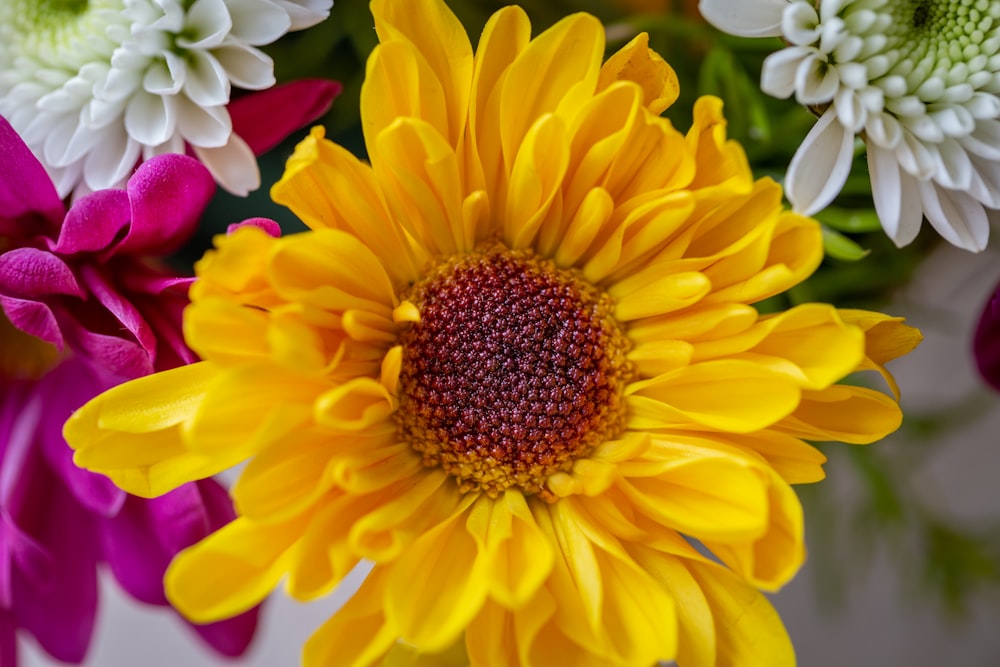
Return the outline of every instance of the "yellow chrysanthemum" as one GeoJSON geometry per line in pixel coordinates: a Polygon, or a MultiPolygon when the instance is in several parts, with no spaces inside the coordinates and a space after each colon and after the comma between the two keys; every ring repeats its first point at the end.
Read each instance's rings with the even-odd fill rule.
{"type": "Polygon", "coordinates": [[[602,65],[605,33],[596,18],[573,14],[532,40],[524,12],[511,6],[492,16],[474,54],[463,28],[440,0],[376,1],[371,4],[381,42],[369,60],[361,102],[370,167],[316,131],[299,145],[273,195],[303,219],[312,231],[276,239],[251,226],[222,238],[199,264],[185,323],[186,340],[206,361],[121,385],[84,406],[65,427],[79,465],[105,473],[130,492],[153,496],[249,459],[232,491],[240,518],[177,558],[167,575],[168,594],[181,611],[196,621],[215,621],[251,607],[285,578],[288,594],[305,601],[328,593],[361,558],[376,564],[360,590],[304,647],[305,665],[370,665],[388,656],[464,652],[473,665],[648,665],[675,657],[681,665],[788,665],[795,661],[786,633],[760,590],[776,590],[792,576],[804,560],[801,508],[789,484],[821,479],[823,456],[804,439],[868,443],[894,430],[901,420],[896,402],[882,392],[836,383],[857,369],[877,368],[916,345],[920,335],[892,317],[813,304],[762,317],[751,305],[803,280],[822,259],[817,223],[781,209],[781,188],[770,180],[753,180],[741,148],[727,139],[719,100],[701,99],[686,137],[658,114],[677,97],[676,77],[640,36],[602,65]]]}

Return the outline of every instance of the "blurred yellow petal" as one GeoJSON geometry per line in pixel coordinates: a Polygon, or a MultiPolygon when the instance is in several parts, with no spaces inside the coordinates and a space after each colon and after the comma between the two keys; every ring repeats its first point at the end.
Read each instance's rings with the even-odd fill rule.
{"type": "Polygon", "coordinates": [[[187,618],[199,623],[207,623],[233,616],[249,609],[263,600],[284,576],[294,556],[293,549],[309,517],[301,514],[285,522],[261,524],[238,518],[199,543],[177,555],[168,569],[164,579],[166,593],[172,604],[187,618]]]}
{"type": "Polygon", "coordinates": [[[615,81],[626,80],[639,84],[644,94],[644,104],[653,114],[660,114],[679,97],[679,83],[673,69],[655,52],[648,47],[648,33],[640,33],[606,61],[602,68],[597,90],[602,90],[615,81]]]}

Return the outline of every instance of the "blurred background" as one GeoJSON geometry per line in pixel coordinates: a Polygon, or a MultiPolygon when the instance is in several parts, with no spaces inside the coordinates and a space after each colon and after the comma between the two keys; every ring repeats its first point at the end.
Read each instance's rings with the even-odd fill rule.
{"type": "MultiPolygon", "coordinates": [[[[811,279],[763,309],[810,301],[828,301],[842,307],[865,307],[905,316],[925,333],[923,345],[891,366],[902,389],[905,424],[892,438],[869,447],[834,444],[821,446],[830,459],[823,484],[797,487],[805,507],[809,561],[798,577],[774,598],[804,667],[855,665],[992,667],[1000,664],[1000,398],[976,376],[970,340],[980,311],[1000,279],[1000,248],[973,255],[947,245],[928,229],[908,248],[897,250],[881,231],[873,210],[864,155],[859,150],[852,176],[835,204],[817,216],[824,225],[828,259],[811,279]]],[[[756,175],[781,179],[791,157],[816,118],[793,101],[772,99],[759,91],[760,62],[781,43],[776,40],[744,40],[719,33],[699,18],[696,0],[526,0],[520,3],[531,17],[536,32],[575,10],[597,14],[608,27],[608,50],[613,52],[641,30],[650,33],[650,44],[675,68],[681,83],[681,98],[665,113],[682,132],[688,128],[693,100],[706,93],[723,98],[730,136],[743,143],[756,175]]],[[[86,664],[93,667],[198,667],[225,664],[274,667],[297,665],[302,642],[348,597],[365,572],[357,572],[332,597],[304,606],[277,594],[264,606],[258,638],[245,659],[228,661],[212,656],[169,611],[135,605],[105,580],[97,636],[86,664]]],[[[322,122],[331,138],[363,156],[357,101],[366,57],[376,40],[366,2],[338,0],[326,22],[265,48],[274,59],[278,81],[320,76],[341,81],[345,89],[322,122]]],[[[268,192],[303,130],[261,159],[263,187],[245,199],[218,193],[200,234],[173,259],[187,268],[229,223],[256,216],[273,217],[289,232],[302,227],[286,210],[270,202],[268,192]]],[[[474,39],[490,14],[505,3],[488,0],[449,0],[474,39]]],[[[29,667],[52,665],[27,639],[23,657],[29,667]]]]}

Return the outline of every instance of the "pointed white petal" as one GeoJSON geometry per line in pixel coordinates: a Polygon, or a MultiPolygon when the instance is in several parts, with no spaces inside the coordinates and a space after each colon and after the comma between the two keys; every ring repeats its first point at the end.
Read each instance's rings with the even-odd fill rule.
{"type": "Polygon", "coordinates": [[[964,148],[954,139],[949,137],[935,147],[938,149],[934,152],[938,165],[934,180],[946,188],[954,190],[966,190],[971,182],[973,167],[968,155],[964,148]]]}
{"type": "Polygon", "coordinates": [[[930,181],[921,181],[920,186],[920,193],[925,215],[931,224],[945,240],[958,247],[974,252],[981,252],[987,245],[989,233],[989,221],[981,203],[965,193],[941,187],[930,181]]]}
{"type": "Polygon", "coordinates": [[[860,131],[864,128],[867,118],[867,109],[865,108],[855,90],[848,88],[840,88],[834,98],[834,106],[839,120],[850,131],[856,133],[860,131]]]}
{"type": "Polygon", "coordinates": [[[817,52],[813,48],[801,46],[792,46],[772,53],[764,60],[761,77],[761,88],[765,93],[780,99],[788,98],[795,92],[796,78],[796,72],[804,59],[817,52]]]}
{"type": "Polygon", "coordinates": [[[210,107],[202,107],[190,101],[184,96],[177,96],[178,117],[178,129],[187,142],[194,146],[209,147],[218,147],[226,144],[232,131],[232,122],[227,110],[224,106],[210,107]]]}
{"type": "Polygon", "coordinates": [[[248,90],[260,90],[274,85],[273,62],[270,57],[254,47],[235,43],[213,50],[213,54],[225,70],[233,85],[248,90]]]}
{"type": "Polygon", "coordinates": [[[129,135],[144,145],[154,146],[167,141],[175,132],[177,120],[175,97],[154,95],[141,91],[133,96],[126,109],[125,116],[125,128],[129,135]]]}
{"type": "Polygon", "coordinates": [[[268,44],[276,40],[289,30],[291,23],[288,12],[271,2],[264,0],[230,0],[229,7],[233,22],[232,35],[242,42],[251,45],[261,45],[268,44]]]}
{"type": "Polygon", "coordinates": [[[923,213],[918,186],[914,179],[901,170],[895,158],[893,151],[880,148],[869,143],[867,155],[871,178],[872,192],[876,212],[884,230],[889,237],[898,247],[903,247],[913,241],[920,229],[923,213]]]}
{"type": "Polygon", "coordinates": [[[806,215],[812,215],[826,207],[842,189],[850,172],[853,156],[854,134],[846,129],[837,119],[836,112],[832,108],[826,111],[802,142],[792,159],[785,181],[786,195],[796,211],[806,215]]]}
{"type": "Polygon", "coordinates": [[[811,4],[800,2],[793,2],[786,7],[782,15],[781,28],[783,36],[790,44],[803,46],[810,45],[816,41],[820,34],[819,17],[811,4]]]}
{"type": "Polygon", "coordinates": [[[228,143],[222,147],[210,148],[194,147],[194,153],[209,170],[219,185],[229,192],[238,196],[246,196],[250,191],[255,190],[260,186],[260,176],[256,158],[246,142],[236,134],[232,134],[228,143]]]}
{"type": "Polygon", "coordinates": [[[291,20],[291,25],[289,30],[294,31],[302,30],[318,23],[327,17],[333,4],[333,0],[275,0],[275,4],[287,11],[291,20]]]}
{"type": "Polygon", "coordinates": [[[817,53],[801,62],[796,72],[796,101],[805,106],[822,104],[832,101],[839,87],[839,78],[835,68],[829,65],[825,58],[817,53]]]}
{"type": "Polygon", "coordinates": [[[734,35],[748,37],[759,37],[780,36],[783,10],[789,5],[788,0],[700,0],[699,9],[703,17],[711,24],[720,30],[734,35]]]}

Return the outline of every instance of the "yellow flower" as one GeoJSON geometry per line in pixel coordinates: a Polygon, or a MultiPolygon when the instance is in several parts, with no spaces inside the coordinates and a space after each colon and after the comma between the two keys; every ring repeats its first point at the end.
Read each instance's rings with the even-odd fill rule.
{"type": "Polygon", "coordinates": [[[473,665],[639,665],[675,658],[682,665],[790,665],[795,660],[784,627],[759,590],[776,590],[796,572],[804,558],[801,508],[789,484],[822,479],[823,456],[803,439],[870,443],[897,428],[901,415],[892,397],[837,381],[910,350],[920,337],[892,317],[811,304],[763,317],[750,305],[800,283],[822,259],[817,223],[781,209],[781,189],[769,179],[754,181],[740,146],[726,139],[719,99],[701,99],[686,136],[657,114],[677,98],[674,72],[638,38],[602,65],[604,34],[600,22],[585,13],[570,16],[532,40],[524,11],[506,7],[488,21],[475,54],[461,25],[440,0],[376,1],[371,3],[381,43],[369,60],[361,102],[370,166],[315,131],[300,144],[271,195],[299,215],[312,231],[276,239],[251,226],[221,238],[198,265],[184,335],[205,361],[121,385],[84,406],[65,426],[79,465],[102,472],[133,493],[152,496],[250,459],[232,490],[240,518],[177,558],[167,575],[167,593],[182,612],[198,622],[225,618],[256,604],[283,580],[288,594],[305,601],[328,593],[361,558],[376,564],[360,590],[304,647],[304,665],[367,665],[405,655],[465,652],[473,665]]]}

